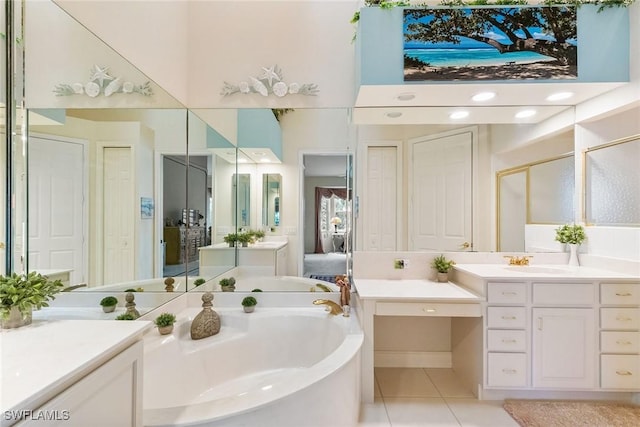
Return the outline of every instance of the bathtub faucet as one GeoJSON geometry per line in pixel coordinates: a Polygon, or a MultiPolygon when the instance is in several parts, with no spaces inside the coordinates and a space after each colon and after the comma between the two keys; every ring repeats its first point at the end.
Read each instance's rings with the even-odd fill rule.
{"type": "Polygon", "coordinates": [[[343,313],[343,310],[341,306],[333,301],[325,299],[318,299],[313,301],[314,306],[315,305],[325,305],[327,306],[327,310],[331,315],[335,315],[343,313]]]}

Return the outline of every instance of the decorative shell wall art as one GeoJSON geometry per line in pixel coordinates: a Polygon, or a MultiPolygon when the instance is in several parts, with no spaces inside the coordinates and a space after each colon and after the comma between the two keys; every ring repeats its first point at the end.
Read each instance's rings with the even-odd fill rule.
{"type": "Polygon", "coordinates": [[[256,77],[251,76],[247,81],[242,81],[237,84],[232,84],[225,81],[220,95],[226,96],[238,93],[246,94],[257,93],[265,97],[272,94],[278,97],[283,97],[289,94],[297,94],[309,96],[315,96],[319,91],[316,84],[309,83],[305,84],[294,83],[286,83],[283,79],[282,71],[275,65],[268,68],[262,66],[262,73],[256,77]]]}
{"type": "Polygon", "coordinates": [[[137,85],[132,82],[124,80],[120,77],[111,76],[108,71],[110,67],[101,67],[95,64],[91,70],[89,81],[84,84],[79,82],[70,84],[65,83],[56,85],[53,91],[57,96],[84,95],[91,97],[96,97],[101,94],[108,97],[116,93],[130,94],[135,93],[145,96],[150,96],[154,94],[149,81],[142,84],[137,85]]]}

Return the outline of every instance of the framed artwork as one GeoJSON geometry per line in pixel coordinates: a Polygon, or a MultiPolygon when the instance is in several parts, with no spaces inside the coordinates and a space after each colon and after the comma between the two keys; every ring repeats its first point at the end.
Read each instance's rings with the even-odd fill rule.
{"type": "Polygon", "coordinates": [[[154,203],[152,198],[145,197],[141,197],[141,219],[151,219],[153,218],[154,210],[154,203]]]}

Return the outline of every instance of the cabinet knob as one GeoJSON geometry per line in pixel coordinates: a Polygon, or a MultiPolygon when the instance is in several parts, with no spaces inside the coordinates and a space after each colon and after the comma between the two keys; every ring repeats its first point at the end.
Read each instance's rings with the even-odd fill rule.
{"type": "Polygon", "coordinates": [[[629,292],[616,292],[616,296],[623,297],[628,297],[633,295],[629,292]]]}
{"type": "Polygon", "coordinates": [[[506,374],[512,375],[517,373],[517,370],[513,369],[505,369],[507,368],[503,369],[502,368],[502,372],[506,374]]]}
{"type": "Polygon", "coordinates": [[[423,312],[431,313],[435,313],[437,310],[433,308],[423,308],[423,312]]]}
{"type": "Polygon", "coordinates": [[[616,373],[617,375],[624,376],[631,376],[632,374],[632,372],[628,371],[623,371],[617,370],[616,373]]]}
{"type": "Polygon", "coordinates": [[[617,315],[616,320],[621,321],[629,321],[633,319],[627,316],[618,316],[617,315]]]}
{"type": "Polygon", "coordinates": [[[514,320],[517,318],[514,316],[505,316],[507,315],[501,317],[503,318],[501,319],[506,320],[514,320]]]}
{"type": "Polygon", "coordinates": [[[516,340],[514,339],[503,339],[502,342],[505,343],[509,344],[516,343],[516,340]]]}
{"type": "Polygon", "coordinates": [[[630,341],[626,340],[617,340],[616,343],[620,345],[630,345],[631,343],[630,341]]]}
{"type": "Polygon", "coordinates": [[[517,293],[512,291],[504,291],[503,290],[502,295],[507,296],[513,296],[517,295],[517,293]]]}

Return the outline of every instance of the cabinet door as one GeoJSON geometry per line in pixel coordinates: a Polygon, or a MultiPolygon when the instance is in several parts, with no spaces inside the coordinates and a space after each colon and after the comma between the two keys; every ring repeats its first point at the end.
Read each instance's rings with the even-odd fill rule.
{"type": "Polygon", "coordinates": [[[534,387],[569,388],[593,388],[595,384],[595,347],[594,314],[593,309],[573,309],[533,308],[533,360],[532,375],[534,387]]]}

